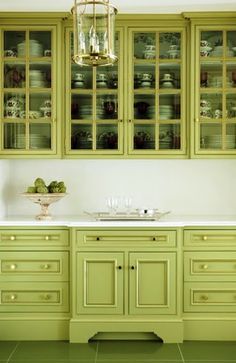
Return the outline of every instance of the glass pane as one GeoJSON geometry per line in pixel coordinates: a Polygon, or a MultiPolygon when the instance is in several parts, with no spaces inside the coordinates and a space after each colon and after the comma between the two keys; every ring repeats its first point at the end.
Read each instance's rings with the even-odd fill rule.
{"type": "Polygon", "coordinates": [[[51,63],[47,62],[43,62],[45,63],[30,63],[29,78],[29,85],[32,89],[34,87],[37,88],[50,88],[51,86],[51,63]]]}
{"type": "Polygon", "coordinates": [[[167,59],[165,58],[173,59],[180,58],[181,42],[181,34],[179,33],[167,32],[169,33],[160,33],[160,49],[159,53],[161,59],[167,59]]]}
{"type": "Polygon", "coordinates": [[[29,96],[29,118],[32,119],[37,119],[42,117],[45,118],[51,118],[52,116],[52,111],[51,94],[49,93],[31,93],[29,96]]]}
{"type": "Polygon", "coordinates": [[[201,124],[200,129],[200,148],[203,149],[218,149],[222,148],[222,129],[220,124],[201,124]]]}
{"type": "Polygon", "coordinates": [[[227,118],[236,118],[236,93],[231,93],[233,94],[227,94],[226,97],[226,112],[227,118]]]}
{"type": "Polygon", "coordinates": [[[176,119],[180,119],[181,115],[180,102],[180,95],[160,95],[159,100],[160,103],[159,108],[159,119],[162,120],[176,119]]]}
{"type": "Polygon", "coordinates": [[[92,67],[88,67],[84,68],[85,67],[79,67],[78,65],[74,64],[72,64],[71,69],[71,88],[74,89],[92,89],[92,67]]]}
{"type": "Polygon", "coordinates": [[[4,62],[4,87],[7,88],[24,88],[25,86],[25,64],[23,63],[12,63],[4,62]]]}
{"type": "Polygon", "coordinates": [[[209,57],[207,56],[215,57],[219,57],[223,56],[223,32],[221,31],[202,31],[201,33],[200,46],[200,53],[201,57],[209,57]]]}
{"type": "Polygon", "coordinates": [[[144,65],[135,65],[134,68],[134,87],[135,89],[140,88],[154,88],[155,86],[155,64],[146,64],[144,65]]]}
{"type": "Polygon", "coordinates": [[[98,119],[117,119],[118,117],[118,104],[117,95],[112,95],[108,96],[100,95],[102,96],[97,96],[97,100],[96,117],[98,119]]]}
{"type": "Polygon", "coordinates": [[[23,94],[9,93],[5,93],[4,96],[4,117],[9,118],[25,118],[25,95],[23,94]]]}
{"type": "Polygon", "coordinates": [[[86,125],[72,124],[71,133],[71,149],[92,149],[92,125],[86,125]]]}
{"type": "Polygon", "coordinates": [[[159,129],[159,148],[162,149],[180,149],[180,142],[181,144],[180,135],[180,125],[167,124],[167,125],[160,124],[159,129]]]}
{"type": "Polygon", "coordinates": [[[71,109],[71,119],[92,119],[93,110],[92,109],[92,96],[90,95],[83,95],[73,94],[72,96],[71,109]]]}
{"type": "Polygon", "coordinates": [[[50,149],[51,147],[51,126],[50,124],[40,123],[29,124],[29,133],[30,131],[29,140],[29,145],[30,149],[50,149]]]}
{"type": "Polygon", "coordinates": [[[222,96],[220,93],[216,93],[212,94],[208,93],[206,94],[201,94],[200,99],[200,117],[205,118],[221,118],[222,116],[222,96]]]}
{"type": "Polygon", "coordinates": [[[29,39],[29,55],[34,57],[51,56],[51,32],[49,31],[30,31],[29,39]]]}
{"type": "Polygon", "coordinates": [[[156,37],[155,33],[135,33],[134,36],[134,43],[133,41],[134,47],[134,58],[141,59],[155,59],[156,55],[156,37]]]}
{"type": "Polygon", "coordinates": [[[134,119],[150,119],[155,117],[155,96],[153,95],[147,95],[143,94],[141,95],[135,95],[134,100],[134,119]]]}
{"type": "Polygon", "coordinates": [[[97,125],[97,149],[118,149],[118,133],[117,126],[115,125],[97,125]]]}
{"type": "Polygon", "coordinates": [[[222,83],[223,67],[222,62],[201,62],[200,81],[200,87],[204,88],[209,87],[216,88],[220,88],[223,86],[222,83]]]}
{"type": "Polygon", "coordinates": [[[153,125],[134,125],[134,141],[133,139],[134,145],[134,149],[155,149],[155,126],[153,125]]]}
{"type": "Polygon", "coordinates": [[[4,148],[7,149],[25,149],[26,144],[25,143],[25,124],[15,123],[5,123],[4,126],[4,148]]]}
{"type": "Polygon", "coordinates": [[[172,63],[164,64],[160,64],[160,68],[159,75],[160,73],[159,86],[160,88],[171,89],[178,89],[181,87],[180,80],[180,65],[172,63]]]}
{"type": "Polygon", "coordinates": [[[227,34],[227,56],[234,57],[236,57],[236,31],[228,31],[227,34]]]}
{"type": "Polygon", "coordinates": [[[236,63],[226,63],[226,72],[227,76],[226,81],[226,87],[231,88],[236,87],[236,63]]]}
{"type": "Polygon", "coordinates": [[[25,55],[25,32],[23,31],[5,31],[4,34],[4,56],[7,57],[16,57],[16,56],[20,57],[24,57],[25,55]]]}
{"type": "Polygon", "coordinates": [[[226,148],[229,149],[235,149],[236,147],[236,124],[228,124],[226,127],[226,140],[225,138],[226,144],[226,148]]]}

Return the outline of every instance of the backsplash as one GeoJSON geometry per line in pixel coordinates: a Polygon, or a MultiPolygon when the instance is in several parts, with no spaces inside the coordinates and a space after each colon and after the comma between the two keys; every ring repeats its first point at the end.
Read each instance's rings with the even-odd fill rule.
{"type": "Polygon", "coordinates": [[[224,215],[236,215],[236,194],[235,190],[236,180],[236,160],[5,160],[0,163],[1,180],[0,185],[1,193],[0,208],[0,216],[7,215],[35,215],[39,210],[39,206],[21,197],[20,193],[24,192],[28,186],[32,184],[35,178],[42,177],[48,183],[53,180],[63,180],[67,186],[68,196],[50,207],[50,209],[54,215],[80,215],[85,211],[97,211],[106,210],[106,198],[111,196],[132,197],[132,207],[157,208],[164,210],[171,210],[173,214],[180,215],[190,214],[195,215],[203,214],[224,215]]]}

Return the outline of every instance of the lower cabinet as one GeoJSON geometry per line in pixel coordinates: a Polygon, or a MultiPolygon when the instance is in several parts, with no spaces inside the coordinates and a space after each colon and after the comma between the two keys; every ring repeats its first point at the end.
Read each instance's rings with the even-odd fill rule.
{"type": "Polygon", "coordinates": [[[6,340],[21,339],[23,340],[68,339],[68,332],[70,315],[69,292],[69,232],[67,229],[43,228],[24,228],[20,229],[12,228],[1,228],[0,234],[0,340],[6,340]]]}
{"type": "Polygon", "coordinates": [[[153,333],[165,341],[182,341],[182,323],[179,313],[179,303],[177,297],[177,285],[180,289],[181,279],[178,283],[177,231],[173,230],[133,230],[127,229],[113,230],[88,230],[82,231],[74,230],[72,241],[72,253],[74,266],[72,274],[73,287],[72,289],[73,309],[72,319],[70,325],[70,339],[74,342],[85,342],[97,334],[101,336],[105,333],[126,333],[153,333]]]}
{"type": "Polygon", "coordinates": [[[235,340],[236,322],[236,229],[198,228],[200,229],[186,229],[184,232],[184,300],[183,313],[185,324],[184,334],[186,339],[227,340],[235,340]]]}

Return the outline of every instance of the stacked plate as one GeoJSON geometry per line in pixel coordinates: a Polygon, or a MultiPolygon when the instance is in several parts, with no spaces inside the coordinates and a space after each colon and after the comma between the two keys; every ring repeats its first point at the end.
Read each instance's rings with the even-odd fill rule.
{"type": "Polygon", "coordinates": [[[32,134],[30,134],[30,148],[33,149],[46,149],[50,148],[50,139],[44,135],[32,134]]]}
{"type": "MultiPolygon", "coordinates": [[[[206,139],[206,143],[208,148],[218,149],[222,147],[222,136],[220,135],[208,135],[206,139]]],[[[226,135],[225,142],[226,140],[226,146],[228,149],[232,149],[236,148],[236,140],[235,135],[228,134],[230,135],[226,135]]]]}
{"type": "Polygon", "coordinates": [[[172,119],[173,117],[173,106],[171,105],[160,105],[160,109],[159,112],[160,116],[160,120],[165,120],[172,119]]]}
{"type": "Polygon", "coordinates": [[[149,106],[148,109],[147,114],[150,119],[154,119],[155,117],[155,106],[149,106]]]}
{"type": "MultiPolygon", "coordinates": [[[[41,43],[40,43],[36,40],[31,39],[29,42],[29,52],[30,56],[39,57],[43,56],[43,47],[41,43]]],[[[24,42],[18,43],[17,46],[17,51],[18,57],[22,57],[25,56],[26,52],[25,40],[24,42]]]]}
{"type": "Polygon", "coordinates": [[[80,111],[80,117],[83,119],[88,119],[92,118],[92,106],[90,105],[81,105],[79,109],[80,111]]]}
{"type": "Polygon", "coordinates": [[[105,117],[104,112],[105,114],[104,108],[100,106],[97,106],[96,115],[97,119],[103,119],[105,117]]]}
{"type": "Polygon", "coordinates": [[[45,73],[40,70],[31,70],[29,71],[30,81],[30,87],[45,87],[45,73]]]}

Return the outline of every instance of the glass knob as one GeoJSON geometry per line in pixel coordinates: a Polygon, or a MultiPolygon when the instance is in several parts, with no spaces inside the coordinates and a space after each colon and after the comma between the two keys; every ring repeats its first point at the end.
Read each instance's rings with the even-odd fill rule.
{"type": "Polygon", "coordinates": [[[209,265],[205,264],[201,267],[205,270],[209,269],[208,268],[208,266],[209,265]]]}
{"type": "Polygon", "coordinates": [[[17,238],[15,236],[11,236],[10,239],[11,240],[13,241],[17,238]]]}
{"type": "Polygon", "coordinates": [[[10,298],[12,301],[16,300],[17,296],[14,294],[10,296],[10,298]]]}
{"type": "Polygon", "coordinates": [[[209,238],[207,236],[203,236],[203,240],[205,241],[209,238]]]}
{"type": "Polygon", "coordinates": [[[45,240],[49,240],[49,236],[45,236],[45,240]]]}
{"type": "Polygon", "coordinates": [[[10,269],[13,270],[15,270],[17,266],[15,265],[17,264],[12,264],[11,266],[10,264],[10,269]]]}
{"type": "Polygon", "coordinates": [[[49,269],[50,265],[48,264],[46,264],[42,267],[46,270],[49,269]]]}

